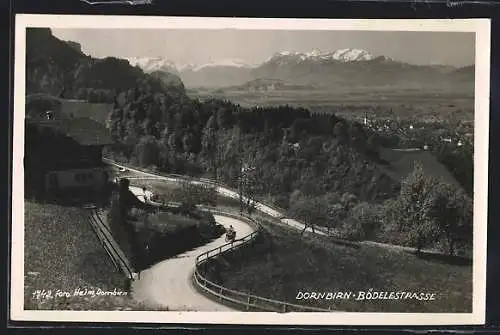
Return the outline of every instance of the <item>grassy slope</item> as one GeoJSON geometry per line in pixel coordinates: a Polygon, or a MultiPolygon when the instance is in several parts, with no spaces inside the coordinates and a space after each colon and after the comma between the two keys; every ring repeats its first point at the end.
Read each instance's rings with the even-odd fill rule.
{"type": "Polygon", "coordinates": [[[86,220],[84,209],[54,205],[41,204],[25,201],[25,309],[61,309],[84,310],[111,310],[136,308],[139,306],[127,296],[117,297],[106,296],[102,297],[72,297],[66,300],[61,298],[36,300],[32,298],[32,293],[36,290],[58,290],[72,292],[77,288],[99,288],[103,290],[124,290],[125,279],[124,275],[116,271],[106,253],[86,220]]]}
{"type": "Polygon", "coordinates": [[[396,180],[402,180],[412,172],[415,162],[419,162],[423,165],[424,171],[428,174],[447,183],[461,187],[458,182],[443,164],[442,164],[430,153],[426,151],[410,152],[403,152],[390,149],[381,149],[381,157],[390,163],[390,165],[381,167],[387,174],[396,180]]]}
{"type": "Polygon", "coordinates": [[[75,117],[87,117],[96,121],[100,123],[105,124],[109,113],[112,109],[113,105],[104,103],[90,103],[86,102],[74,101],[61,100],[62,104],[62,111],[68,115],[72,115],[75,117]]]}
{"type": "Polygon", "coordinates": [[[328,308],[330,306],[340,310],[356,312],[471,312],[472,302],[472,268],[468,266],[454,266],[422,260],[410,254],[369,246],[363,246],[359,249],[334,244],[326,238],[308,236],[301,239],[296,232],[283,227],[267,225],[267,230],[273,238],[273,247],[270,253],[257,253],[248,260],[233,260],[232,266],[223,273],[224,286],[234,289],[293,303],[306,304],[328,308]],[[349,291],[356,293],[360,290],[368,291],[371,287],[375,291],[406,291],[436,293],[436,301],[398,300],[358,301],[354,299],[344,300],[295,300],[298,291],[334,292],[349,291]]]}

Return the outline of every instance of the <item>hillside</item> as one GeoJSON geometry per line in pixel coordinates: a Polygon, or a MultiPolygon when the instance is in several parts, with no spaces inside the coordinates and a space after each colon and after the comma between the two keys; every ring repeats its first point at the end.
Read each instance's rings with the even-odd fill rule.
{"type": "Polygon", "coordinates": [[[92,119],[102,124],[106,124],[108,116],[114,105],[107,103],[93,103],[82,100],[63,99],[46,94],[39,93],[26,96],[26,116],[37,118],[44,115],[41,115],[49,110],[53,112],[56,118],[84,117],[92,119]]]}
{"type": "Polygon", "coordinates": [[[70,99],[82,99],[94,102],[102,102],[113,103],[116,96],[119,92],[133,89],[139,86],[144,86],[148,89],[157,92],[163,92],[167,89],[184,95],[184,88],[180,80],[176,75],[167,73],[158,73],[153,77],[146,74],[138,67],[132,66],[127,60],[108,57],[101,59],[95,59],[81,52],[81,47],[78,43],[70,41],[62,41],[52,35],[51,29],[45,28],[28,28],[26,38],[26,86],[27,94],[36,93],[46,93],[58,97],[70,99]]]}
{"type": "Polygon", "coordinates": [[[458,186],[460,185],[457,181],[444,165],[442,164],[429,152],[420,150],[416,151],[404,151],[392,149],[384,149],[386,148],[380,150],[380,157],[390,164],[383,166],[384,172],[396,180],[401,180],[411,173],[414,167],[415,162],[421,163],[425,172],[430,176],[441,179],[447,183],[458,186]]]}

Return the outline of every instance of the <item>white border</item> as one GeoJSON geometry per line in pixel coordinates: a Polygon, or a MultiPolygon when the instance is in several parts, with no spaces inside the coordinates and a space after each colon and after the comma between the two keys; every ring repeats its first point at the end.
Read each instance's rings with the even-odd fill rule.
{"type": "Polygon", "coordinates": [[[120,16],[74,15],[36,15],[20,14],[16,16],[15,47],[15,76],[13,152],[12,232],[11,287],[11,319],[31,321],[120,322],[232,324],[299,325],[440,325],[485,324],[486,265],[486,246],[487,208],[490,71],[490,19],[396,20],[383,20],[367,19],[363,20],[269,19],[200,18],[120,16]],[[473,313],[342,313],[289,313],[285,314],[250,312],[144,312],[126,311],[104,312],[50,311],[23,311],[24,289],[24,257],[24,172],[23,166],[24,144],[25,82],[25,27],[78,28],[127,28],[214,29],[305,30],[428,31],[456,31],[476,33],[475,93],[474,166],[474,244],[473,271],[473,313]]]}

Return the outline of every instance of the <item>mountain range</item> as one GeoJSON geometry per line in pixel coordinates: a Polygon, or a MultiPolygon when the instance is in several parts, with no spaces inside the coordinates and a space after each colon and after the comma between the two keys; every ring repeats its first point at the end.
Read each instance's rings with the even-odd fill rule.
{"type": "Polygon", "coordinates": [[[128,58],[130,64],[139,67],[147,73],[155,71],[165,71],[173,73],[179,76],[187,87],[192,88],[204,87],[209,88],[219,88],[243,85],[248,82],[265,78],[271,78],[300,85],[329,89],[341,86],[369,86],[390,85],[418,87],[452,87],[463,83],[468,87],[473,87],[474,81],[474,65],[459,68],[445,65],[417,65],[398,61],[386,56],[375,56],[364,49],[341,49],[331,52],[322,52],[318,50],[307,52],[279,51],[260,64],[248,64],[235,60],[223,60],[200,65],[187,64],[179,65],[167,59],[161,57],[149,58],[128,58]]]}
{"type": "Polygon", "coordinates": [[[440,65],[414,65],[395,60],[385,56],[375,56],[363,49],[343,49],[325,53],[317,50],[306,52],[280,51],[258,64],[249,64],[236,60],[226,59],[214,61],[207,64],[177,64],[163,57],[122,59],[114,57],[94,58],[83,53],[80,43],[61,40],[54,36],[50,29],[38,28],[28,28],[26,35],[26,87],[27,93],[43,92],[62,97],[103,101],[112,101],[114,92],[128,90],[140,85],[148,85],[158,91],[168,91],[174,94],[185,94],[185,88],[194,89],[203,87],[211,89],[233,88],[240,91],[291,90],[320,90],[340,92],[360,87],[375,89],[382,87],[406,88],[436,90],[446,88],[454,92],[465,89],[468,94],[474,91],[474,65],[458,68],[440,65]]]}

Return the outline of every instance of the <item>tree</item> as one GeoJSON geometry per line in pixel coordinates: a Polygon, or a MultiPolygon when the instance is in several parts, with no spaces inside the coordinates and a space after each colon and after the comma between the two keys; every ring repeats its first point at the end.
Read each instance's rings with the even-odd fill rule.
{"type": "Polygon", "coordinates": [[[370,204],[366,202],[361,202],[356,205],[350,210],[348,223],[353,225],[349,227],[345,227],[349,230],[350,237],[355,237],[356,239],[363,240],[369,238],[373,236],[380,225],[380,210],[379,206],[370,204]]]}
{"type": "Polygon", "coordinates": [[[301,237],[309,226],[314,234],[315,232],[315,227],[317,223],[324,226],[328,221],[329,217],[328,208],[327,204],[321,198],[313,197],[302,197],[299,199],[290,206],[289,213],[292,217],[296,218],[304,223],[304,227],[301,233],[301,237]]]}
{"type": "Polygon", "coordinates": [[[251,167],[242,172],[242,176],[243,180],[242,185],[242,194],[245,199],[245,206],[249,215],[251,215],[255,208],[257,201],[257,196],[260,190],[260,185],[256,171],[254,166],[251,167]]]}
{"type": "Polygon", "coordinates": [[[467,247],[472,245],[473,217],[473,204],[471,200],[464,191],[453,185],[444,183],[438,183],[435,187],[437,194],[437,200],[433,209],[433,213],[436,217],[441,233],[445,238],[448,249],[448,254],[451,256],[455,255],[457,246],[460,245],[467,247]]]}
{"type": "Polygon", "coordinates": [[[193,136],[191,133],[187,133],[183,136],[182,141],[182,143],[183,149],[185,153],[189,153],[192,152],[193,146],[193,136]]]}
{"type": "Polygon", "coordinates": [[[219,141],[217,121],[213,114],[208,120],[203,130],[202,141],[202,152],[208,157],[210,168],[213,172],[215,181],[218,179],[219,154],[219,141]]]}
{"type": "Polygon", "coordinates": [[[438,198],[434,188],[437,183],[436,179],[425,176],[422,165],[416,163],[414,169],[402,183],[399,196],[397,198],[387,210],[386,214],[389,222],[394,223],[398,226],[401,231],[406,233],[406,240],[412,246],[416,247],[419,253],[423,247],[431,245],[438,240],[440,234],[439,227],[433,214],[434,209],[438,198]]]}
{"type": "Polygon", "coordinates": [[[159,157],[159,151],[158,144],[156,140],[153,136],[146,136],[142,137],[140,141],[136,147],[136,152],[139,164],[145,167],[153,165],[158,165],[159,157]]]}
{"type": "Polygon", "coordinates": [[[338,139],[342,143],[346,141],[348,136],[347,128],[344,121],[340,121],[335,124],[333,131],[334,134],[338,139]]]}
{"type": "Polygon", "coordinates": [[[107,124],[110,131],[111,138],[116,142],[118,142],[122,140],[122,135],[121,131],[122,125],[122,113],[121,109],[115,108],[109,113],[107,124]]]}

